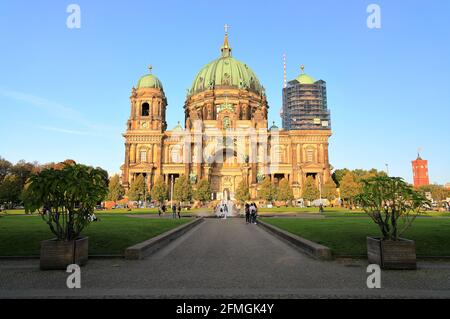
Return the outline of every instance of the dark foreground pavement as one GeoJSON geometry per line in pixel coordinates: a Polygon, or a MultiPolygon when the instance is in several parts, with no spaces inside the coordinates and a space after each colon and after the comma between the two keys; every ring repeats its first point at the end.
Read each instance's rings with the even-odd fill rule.
{"type": "Polygon", "coordinates": [[[235,297],[258,298],[393,298],[450,297],[450,262],[419,263],[418,271],[382,271],[382,289],[367,289],[366,261],[344,260],[328,262],[318,261],[304,255],[293,247],[254,225],[246,225],[242,219],[230,219],[226,220],[208,219],[149,258],[138,261],[128,261],[120,259],[91,259],[88,265],[82,268],[81,289],[69,290],[66,286],[67,273],[63,271],[53,271],[43,272],[38,269],[39,260],[0,261],[0,298],[32,297],[145,298],[228,298],[235,297]]]}

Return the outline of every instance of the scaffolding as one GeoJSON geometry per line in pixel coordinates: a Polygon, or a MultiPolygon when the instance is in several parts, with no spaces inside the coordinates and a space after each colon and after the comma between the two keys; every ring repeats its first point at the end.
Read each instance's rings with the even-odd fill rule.
{"type": "Polygon", "coordinates": [[[326,82],[321,79],[313,84],[302,84],[295,80],[289,82],[286,88],[283,89],[283,119],[282,117],[283,127],[286,130],[331,130],[331,126],[330,113],[327,107],[326,82]]]}

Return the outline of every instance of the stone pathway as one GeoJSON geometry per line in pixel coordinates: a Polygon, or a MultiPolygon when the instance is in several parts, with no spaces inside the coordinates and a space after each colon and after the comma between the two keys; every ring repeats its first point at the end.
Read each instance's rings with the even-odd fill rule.
{"type": "Polygon", "coordinates": [[[326,297],[340,298],[351,297],[387,298],[406,297],[418,298],[425,297],[450,297],[450,262],[420,263],[418,271],[382,271],[382,289],[373,290],[366,287],[366,261],[347,260],[324,262],[312,259],[299,252],[293,247],[254,225],[246,225],[244,219],[206,219],[203,223],[148,258],[138,261],[128,261],[120,259],[91,259],[86,267],[82,267],[82,289],[72,291],[66,288],[66,279],[68,274],[62,271],[39,272],[37,260],[0,261],[0,298],[17,297],[106,297],[145,298],[174,297],[195,298],[204,297],[215,298],[232,297],[265,298],[303,298],[326,297]]]}

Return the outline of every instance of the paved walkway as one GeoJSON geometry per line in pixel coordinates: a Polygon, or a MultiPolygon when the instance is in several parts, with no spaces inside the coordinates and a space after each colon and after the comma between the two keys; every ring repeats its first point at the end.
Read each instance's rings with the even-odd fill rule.
{"type": "Polygon", "coordinates": [[[0,298],[11,297],[131,297],[185,297],[189,298],[208,297],[218,298],[225,297],[248,297],[252,298],[301,297],[450,297],[450,262],[421,263],[418,271],[383,271],[382,276],[383,289],[373,290],[366,288],[366,262],[349,260],[323,262],[312,259],[299,252],[293,247],[254,225],[246,225],[243,219],[207,219],[203,223],[147,259],[139,261],[128,261],[120,259],[91,259],[86,267],[82,267],[82,289],[72,291],[66,288],[66,279],[68,274],[62,271],[39,272],[37,260],[11,261],[0,261],[0,298]]]}

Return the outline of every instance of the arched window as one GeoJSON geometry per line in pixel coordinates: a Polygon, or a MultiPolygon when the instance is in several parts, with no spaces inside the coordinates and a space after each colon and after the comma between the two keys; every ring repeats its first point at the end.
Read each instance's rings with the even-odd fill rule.
{"type": "Polygon", "coordinates": [[[314,149],[307,149],[306,152],[306,161],[309,162],[314,162],[314,149]]]}
{"type": "Polygon", "coordinates": [[[140,153],[140,162],[144,162],[143,163],[147,162],[147,151],[145,150],[141,150],[140,153]]]}
{"type": "Polygon", "coordinates": [[[170,147],[170,162],[173,163],[182,163],[181,148],[181,146],[177,145],[170,147]]]}
{"type": "Polygon", "coordinates": [[[142,116],[149,116],[150,112],[150,107],[148,103],[146,102],[142,104],[141,115],[142,116]]]}

